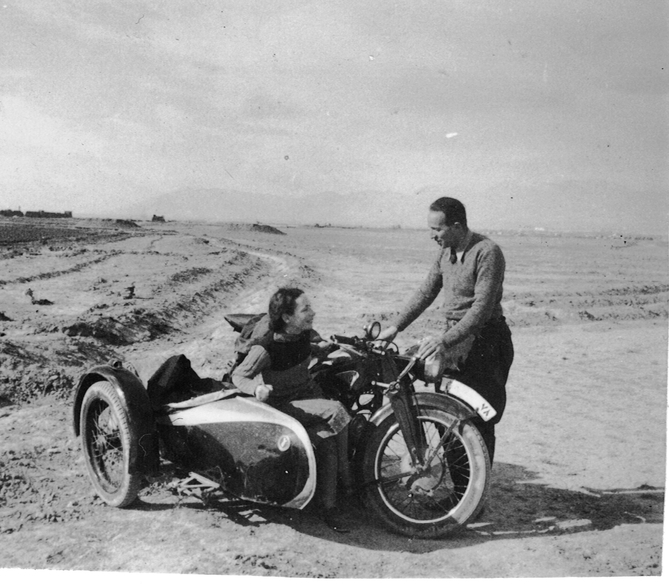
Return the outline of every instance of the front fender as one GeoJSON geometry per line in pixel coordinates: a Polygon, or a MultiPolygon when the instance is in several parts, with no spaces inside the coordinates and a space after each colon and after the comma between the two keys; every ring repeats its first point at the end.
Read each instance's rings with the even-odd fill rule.
{"type": "Polygon", "coordinates": [[[81,377],[74,394],[73,407],[73,428],[75,436],[79,436],[81,431],[80,414],[82,402],[86,392],[90,386],[99,381],[107,381],[113,386],[126,412],[130,428],[133,434],[133,438],[138,440],[139,445],[134,462],[130,464],[131,471],[138,471],[149,474],[156,471],[158,466],[158,448],[155,421],[147,391],[139,378],[133,373],[119,365],[103,365],[95,367],[81,377]]]}
{"type": "MultiPolygon", "coordinates": [[[[472,418],[477,414],[475,410],[459,399],[442,394],[431,392],[421,392],[414,395],[419,406],[436,408],[452,414],[461,420],[472,418]]],[[[386,404],[371,417],[370,423],[376,427],[394,411],[390,403],[386,404]]]]}

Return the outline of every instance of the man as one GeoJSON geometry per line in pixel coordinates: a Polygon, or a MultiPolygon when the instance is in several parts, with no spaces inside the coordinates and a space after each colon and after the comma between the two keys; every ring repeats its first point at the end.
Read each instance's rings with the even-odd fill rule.
{"type": "Polygon", "coordinates": [[[469,230],[464,206],[459,200],[443,196],[430,205],[427,222],[433,238],[440,247],[440,251],[425,281],[409,301],[393,325],[383,330],[378,339],[391,341],[430,306],[442,289],[444,294],[443,310],[447,325],[442,333],[423,339],[417,353],[423,360],[436,353],[457,363],[459,370],[457,379],[475,389],[494,407],[498,414],[488,423],[477,417],[474,422],[484,438],[492,463],[495,447],[494,425],[501,419],[506,403],[506,383],[514,352],[510,331],[502,313],[502,301],[505,259],[498,245],[486,237],[469,230]]]}

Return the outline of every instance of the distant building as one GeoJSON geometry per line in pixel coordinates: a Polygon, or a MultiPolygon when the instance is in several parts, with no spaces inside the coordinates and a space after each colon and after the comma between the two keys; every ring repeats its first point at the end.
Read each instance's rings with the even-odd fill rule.
{"type": "Polygon", "coordinates": [[[0,216],[9,217],[23,217],[24,215],[22,211],[18,210],[10,210],[6,209],[8,210],[0,210],[0,216]]]}
{"type": "Polygon", "coordinates": [[[66,211],[62,213],[53,212],[49,212],[41,210],[39,211],[28,211],[25,213],[25,217],[34,218],[72,218],[72,211],[66,211]]]}
{"type": "Polygon", "coordinates": [[[165,220],[164,216],[159,216],[154,214],[152,218],[152,222],[165,222],[165,220]]]}

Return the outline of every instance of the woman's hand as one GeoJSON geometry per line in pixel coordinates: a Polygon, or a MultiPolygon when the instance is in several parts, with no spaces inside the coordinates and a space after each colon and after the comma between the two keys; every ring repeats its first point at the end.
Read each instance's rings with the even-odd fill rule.
{"type": "Polygon", "coordinates": [[[322,340],[317,342],[312,342],[311,347],[312,352],[314,356],[320,359],[325,358],[336,346],[332,341],[322,340]]]}
{"type": "Polygon", "coordinates": [[[333,341],[325,340],[321,340],[323,341],[320,341],[316,344],[319,349],[324,352],[328,352],[332,350],[336,345],[333,341]]]}
{"type": "Polygon", "coordinates": [[[256,388],[254,392],[255,398],[261,402],[266,402],[270,395],[273,390],[273,386],[271,385],[259,384],[256,388]]]}

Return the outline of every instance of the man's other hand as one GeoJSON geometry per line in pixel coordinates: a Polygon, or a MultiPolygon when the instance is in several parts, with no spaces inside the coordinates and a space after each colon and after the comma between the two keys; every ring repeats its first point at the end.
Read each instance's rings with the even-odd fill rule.
{"type": "Polygon", "coordinates": [[[421,359],[425,359],[433,353],[437,351],[443,352],[445,348],[443,342],[439,337],[431,336],[423,339],[420,344],[417,354],[421,359]]]}

